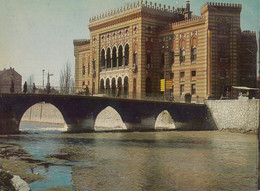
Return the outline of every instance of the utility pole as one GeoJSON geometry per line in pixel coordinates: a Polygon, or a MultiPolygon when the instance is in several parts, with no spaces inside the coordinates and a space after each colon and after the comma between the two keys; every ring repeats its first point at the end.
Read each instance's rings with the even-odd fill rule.
{"type": "Polygon", "coordinates": [[[42,70],[43,74],[43,90],[44,88],[44,75],[45,69],[42,70]]]}
{"type": "Polygon", "coordinates": [[[47,80],[47,84],[51,83],[50,82],[50,77],[54,75],[55,74],[49,74],[49,73],[48,71],[47,80]]]}

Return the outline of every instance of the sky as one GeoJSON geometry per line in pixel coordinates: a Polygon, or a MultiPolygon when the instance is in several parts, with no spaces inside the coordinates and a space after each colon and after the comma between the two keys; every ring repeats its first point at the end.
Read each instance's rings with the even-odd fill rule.
{"type": "MultiPolygon", "coordinates": [[[[99,14],[137,1],[138,0],[0,0],[0,70],[11,67],[21,74],[24,81],[28,81],[29,77],[33,75],[36,85],[42,85],[43,75],[42,69],[45,69],[45,83],[47,72],[54,74],[51,78],[51,86],[59,86],[59,79],[60,73],[65,63],[70,62],[74,74],[75,63],[73,41],[75,39],[88,39],[90,35],[88,28],[89,22],[89,18],[99,14]]],[[[260,21],[260,0],[214,0],[210,2],[237,3],[242,4],[241,21],[241,26],[242,30],[248,30],[259,31],[260,21]]],[[[200,15],[200,8],[209,0],[190,0],[192,10],[195,15],[200,15]]],[[[153,0],[155,2],[176,7],[180,7],[185,6],[185,0],[153,0]]]]}

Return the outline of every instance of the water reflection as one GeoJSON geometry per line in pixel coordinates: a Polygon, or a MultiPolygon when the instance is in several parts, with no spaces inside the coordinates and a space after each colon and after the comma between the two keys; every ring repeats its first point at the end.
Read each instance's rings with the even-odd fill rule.
{"type": "Polygon", "coordinates": [[[44,166],[33,170],[47,177],[46,181],[32,183],[34,190],[43,190],[49,187],[56,186],[69,186],[77,190],[154,190],[210,190],[214,191],[221,190],[256,190],[257,172],[256,160],[257,152],[257,137],[252,135],[218,132],[176,132],[116,133],[68,134],[35,134],[21,135],[17,137],[10,137],[5,141],[12,141],[20,144],[37,158],[56,165],[44,166]]]}

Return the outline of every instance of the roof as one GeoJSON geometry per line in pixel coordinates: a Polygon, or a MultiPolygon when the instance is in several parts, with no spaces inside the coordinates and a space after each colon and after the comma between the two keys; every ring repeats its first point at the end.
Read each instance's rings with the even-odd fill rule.
{"type": "Polygon", "coordinates": [[[90,43],[90,40],[88,39],[75,39],[74,41],[73,39],[73,43],[76,47],[77,46],[88,44],[90,43]]]}
{"type": "Polygon", "coordinates": [[[236,86],[232,86],[233,89],[244,90],[250,91],[251,90],[257,91],[260,89],[258,88],[252,88],[246,87],[236,86]]]}
{"type": "Polygon", "coordinates": [[[6,73],[11,71],[11,70],[21,76],[18,72],[15,71],[15,69],[10,67],[11,68],[7,69],[3,68],[5,69],[1,71],[0,69],[0,75],[2,75],[6,73]]]}

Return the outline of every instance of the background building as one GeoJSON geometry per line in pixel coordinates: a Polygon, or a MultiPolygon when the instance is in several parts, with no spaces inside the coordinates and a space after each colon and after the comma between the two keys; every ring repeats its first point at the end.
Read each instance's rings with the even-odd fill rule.
{"type": "Polygon", "coordinates": [[[10,93],[11,83],[12,79],[14,83],[14,92],[17,93],[21,93],[22,91],[22,76],[13,69],[15,68],[11,68],[9,69],[5,69],[1,71],[0,69],[0,93],[10,93]]]}
{"type": "Polygon", "coordinates": [[[90,40],[74,40],[75,70],[75,91],[82,91],[87,85],[91,93],[105,93],[114,96],[127,96],[139,98],[143,97],[162,96],[160,89],[160,79],[166,79],[168,86],[166,92],[167,97],[174,96],[176,100],[183,99],[186,93],[191,93],[192,97],[197,99],[211,96],[217,98],[224,96],[230,96],[231,85],[240,85],[252,87],[256,87],[256,33],[248,31],[242,32],[240,26],[240,13],[242,8],[241,4],[219,3],[207,3],[201,7],[201,16],[192,15],[189,0],[184,8],[176,8],[155,3],[139,1],[124,7],[104,13],[90,19],[89,29],[90,33],[90,40]]]}

